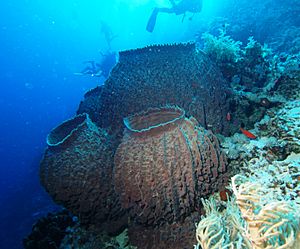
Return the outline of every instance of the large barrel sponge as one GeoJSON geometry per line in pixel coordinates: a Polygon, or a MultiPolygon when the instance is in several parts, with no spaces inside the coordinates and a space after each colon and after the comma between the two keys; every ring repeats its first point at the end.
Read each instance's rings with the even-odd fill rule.
{"type": "Polygon", "coordinates": [[[162,45],[156,45],[134,50],[120,52],[119,61],[112,71],[104,85],[88,92],[79,107],[78,113],[86,112],[97,125],[104,128],[108,128],[110,133],[119,135],[121,138],[124,127],[122,118],[152,107],[154,108],[169,104],[178,106],[186,110],[187,114],[196,118],[203,127],[211,129],[215,132],[220,133],[227,134],[229,123],[226,119],[226,113],[230,110],[227,101],[227,84],[220,71],[208,57],[205,53],[197,49],[194,43],[186,43],[188,44],[162,45]]]}
{"type": "Polygon", "coordinates": [[[126,127],[122,141],[115,154],[115,169],[114,178],[116,191],[120,196],[122,207],[129,210],[130,214],[136,222],[147,225],[154,225],[181,220],[191,214],[200,205],[200,198],[204,197],[221,188],[227,179],[226,168],[226,159],[220,148],[217,138],[211,132],[201,128],[193,117],[185,119],[185,111],[177,107],[168,106],[160,108],[152,108],[124,119],[126,127]]]}
{"type": "Polygon", "coordinates": [[[79,216],[82,223],[88,222],[93,223],[103,221],[119,211],[115,210],[120,206],[113,197],[114,193],[112,191],[113,156],[110,136],[103,130],[96,127],[87,114],[82,114],[64,122],[50,132],[47,138],[48,147],[41,162],[40,171],[40,178],[42,184],[56,203],[61,204],[74,214],[79,216]]]}

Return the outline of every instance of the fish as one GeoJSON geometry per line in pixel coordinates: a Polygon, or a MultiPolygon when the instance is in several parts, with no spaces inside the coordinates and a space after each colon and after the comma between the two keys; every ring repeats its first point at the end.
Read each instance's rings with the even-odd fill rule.
{"type": "Polygon", "coordinates": [[[219,195],[221,200],[223,201],[227,201],[230,199],[228,198],[232,196],[232,195],[231,191],[227,189],[222,189],[224,190],[220,190],[219,195]]]}
{"type": "Polygon", "coordinates": [[[226,115],[226,119],[228,122],[231,121],[231,113],[229,111],[226,115]]]}
{"type": "Polygon", "coordinates": [[[240,128],[241,132],[246,136],[251,139],[256,139],[257,137],[253,134],[247,130],[246,130],[241,127],[240,128]]]}

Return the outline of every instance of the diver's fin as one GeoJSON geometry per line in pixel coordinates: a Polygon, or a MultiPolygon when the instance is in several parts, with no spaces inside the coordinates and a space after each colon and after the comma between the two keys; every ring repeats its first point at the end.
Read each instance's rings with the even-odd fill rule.
{"type": "Polygon", "coordinates": [[[169,0],[173,8],[177,5],[176,4],[174,0],[169,0]]]}
{"type": "Polygon", "coordinates": [[[148,32],[152,33],[154,29],[156,22],[158,12],[158,8],[155,8],[152,13],[148,21],[146,29],[148,32]]]}
{"type": "Polygon", "coordinates": [[[96,77],[101,77],[103,75],[103,71],[101,70],[100,70],[95,74],[93,75],[96,77]]]}
{"type": "Polygon", "coordinates": [[[183,22],[186,16],[186,15],[185,11],[182,18],[182,22],[183,22]]]}

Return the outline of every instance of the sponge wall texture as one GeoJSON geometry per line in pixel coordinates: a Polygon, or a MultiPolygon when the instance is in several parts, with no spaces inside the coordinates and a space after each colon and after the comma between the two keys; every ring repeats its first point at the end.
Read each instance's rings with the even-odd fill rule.
{"type": "Polygon", "coordinates": [[[89,118],[87,114],[82,114],[64,122],[51,131],[47,139],[48,147],[41,162],[40,169],[40,178],[42,184],[56,203],[61,204],[74,214],[80,217],[81,222],[102,221],[117,208],[116,198],[110,198],[113,194],[112,189],[112,185],[113,158],[110,139],[109,135],[103,130],[97,128],[89,118]]]}
{"type": "Polygon", "coordinates": [[[114,177],[116,190],[120,196],[122,207],[128,209],[132,217],[140,223],[147,224],[159,224],[167,222],[177,221],[191,214],[200,203],[200,198],[208,195],[221,188],[226,179],[226,160],[224,154],[221,152],[217,138],[210,132],[200,127],[194,118],[185,118],[184,110],[177,107],[163,107],[150,109],[125,119],[126,128],[123,139],[115,154],[115,172],[114,177]]]}

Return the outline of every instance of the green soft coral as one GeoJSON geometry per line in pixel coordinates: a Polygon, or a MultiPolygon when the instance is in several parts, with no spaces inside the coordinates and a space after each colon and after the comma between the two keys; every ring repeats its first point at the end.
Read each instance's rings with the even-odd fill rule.
{"type": "Polygon", "coordinates": [[[220,34],[218,37],[211,35],[213,34],[205,33],[201,36],[204,41],[204,51],[214,60],[218,62],[223,63],[229,62],[233,63],[237,62],[242,59],[242,53],[243,53],[241,48],[242,42],[233,40],[230,36],[226,35],[226,33],[224,30],[220,30],[220,34]]]}

